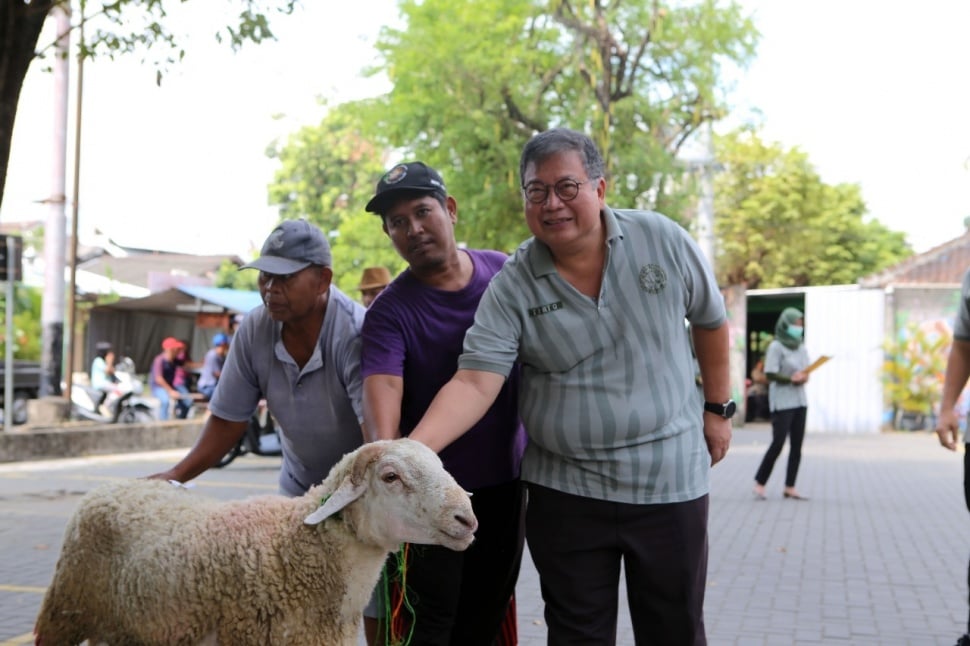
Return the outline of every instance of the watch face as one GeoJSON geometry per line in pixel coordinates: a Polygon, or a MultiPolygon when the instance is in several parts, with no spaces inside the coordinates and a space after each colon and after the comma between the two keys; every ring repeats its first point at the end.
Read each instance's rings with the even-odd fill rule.
{"type": "Polygon", "coordinates": [[[736,403],[732,400],[730,400],[725,404],[723,416],[726,418],[731,418],[735,413],[737,408],[736,403]]]}

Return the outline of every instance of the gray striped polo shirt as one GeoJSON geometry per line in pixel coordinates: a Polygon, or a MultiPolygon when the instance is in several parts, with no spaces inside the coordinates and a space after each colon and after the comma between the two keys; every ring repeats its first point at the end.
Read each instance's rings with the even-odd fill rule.
{"type": "Polygon", "coordinates": [[[467,333],[459,367],[507,374],[517,358],[523,367],[519,410],[530,439],[522,467],[523,480],[580,496],[627,503],[666,503],[693,500],[707,493],[710,460],[703,434],[702,413],[685,319],[702,328],[717,328],[727,320],[724,303],[712,272],[696,243],[680,225],[655,212],[604,209],[601,215],[606,231],[607,256],[599,299],[583,295],[558,275],[548,247],[534,238],[523,243],[493,279],[478,308],[474,324],[467,333]]]}
{"type": "Polygon", "coordinates": [[[970,341],[970,270],[964,274],[962,281],[959,306],[955,320],[953,330],[953,337],[958,340],[965,341],[970,341]]]}
{"type": "MultiPolygon", "coordinates": [[[[961,288],[959,305],[953,327],[953,339],[963,341],[970,341],[970,271],[967,271],[963,276],[961,288]]],[[[968,412],[966,428],[967,428],[964,439],[964,443],[970,443],[970,412],[968,412]]]]}
{"type": "MultiPolygon", "coordinates": [[[[790,378],[794,373],[807,367],[810,362],[804,343],[793,349],[787,347],[777,340],[773,340],[769,345],[765,356],[764,369],[765,373],[774,373],[790,378]]],[[[771,411],[784,410],[807,406],[807,396],[804,384],[789,384],[769,380],[769,407],[771,411]]]]}

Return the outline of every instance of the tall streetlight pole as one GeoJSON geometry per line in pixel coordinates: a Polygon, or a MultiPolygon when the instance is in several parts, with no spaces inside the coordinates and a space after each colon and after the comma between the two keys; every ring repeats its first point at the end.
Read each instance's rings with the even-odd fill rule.
{"type": "Polygon", "coordinates": [[[698,243],[702,252],[712,268],[715,268],[715,248],[713,190],[713,176],[715,160],[713,146],[712,123],[708,122],[703,126],[702,135],[702,154],[699,164],[701,172],[701,196],[698,212],[697,227],[698,243]]]}

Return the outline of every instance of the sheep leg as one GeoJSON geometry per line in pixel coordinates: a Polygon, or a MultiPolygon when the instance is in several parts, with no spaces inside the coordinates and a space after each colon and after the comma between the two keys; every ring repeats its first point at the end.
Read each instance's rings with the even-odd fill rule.
{"type": "Polygon", "coordinates": [[[83,620],[84,613],[77,611],[61,611],[56,609],[65,605],[57,597],[55,584],[51,586],[46,595],[35,625],[35,646],[75,646],[82,643],[88,637],[86,624],[83,620]]]}

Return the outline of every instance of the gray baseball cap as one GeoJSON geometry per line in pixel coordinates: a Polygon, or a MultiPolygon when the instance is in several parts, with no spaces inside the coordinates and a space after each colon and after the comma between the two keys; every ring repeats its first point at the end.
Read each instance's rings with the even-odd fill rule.
{"type": "Polygon", "coordinates": [[[243,269],[253,268],[272,274],[282,275],[295,273],[311,265],[332,266],[332,257],[329,243],[320,229],[306,220],[285,220],[274,229],[263,244],[259,258],[243,266],[243,269]]]}

